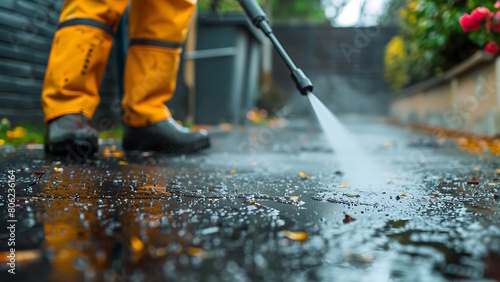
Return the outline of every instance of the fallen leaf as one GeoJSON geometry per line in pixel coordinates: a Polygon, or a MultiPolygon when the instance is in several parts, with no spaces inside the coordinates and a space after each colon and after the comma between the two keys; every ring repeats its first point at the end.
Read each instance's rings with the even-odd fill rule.
{"type": "Polygon", "coordinates": [[[299,196],[285,196],[285,198],[294,200],[298,201],[299,200],[299,196]]]}
{"type": "MultiPolygon", "coordinates": [[[[42,251],[40,250],[26,250],[20,251],[22,250],[16,250],[15,257],[15,261],[20,263],[36,261],[42,257],[42,251]]],[[[3,263],[9,263],[10,261],[11,260],[7,257],[10,255],[10,252],[0,252],[0,262],[3,263]]]]}
{"type": "Polygon", "coordinates": [[[227,123],[223,123],[216,127],[223,131],[230,132],[234,130],[234,129],[233,125],[227,123]]]}
{"type": "Polygon", "coordinates": [[[64,172],[63,171],[63,168],[54,167],[54,171],[60,173],[64,172]]]}
{"type": "Polygon", "coordinates": [[[343,183],[338,185],[337,184],[337,188],[342,188],[347,187],[348,183],[346,182],[343,183]]]}
{"type": "Polygon", "coordinates": [[[191,256],[198,256],[204,258],[208,257],[207,256],[207,253],[202,249],[201,248],[189,247],[188,249],[187,247],[186,253],[191,256]]]}
{"type": "Polygon", "coordinates": [[[349,223],[354,221],[356,220],[347,214],[345,214],[345,218],[343,219],[343,223],[349,223]]]}
{"type": "Polygon", "coordinates": [[[128,165],[128,162],[124,161],[119,161],[119,165],[124,166],[128,165]]]}
{"type": "Polygon", "coordinates": [[[311,176],[303,172],[299,172],[299,176],[303,179],[310,179],[311,177],[311,176]]]}
{"type": "Polygon", "coordinates": [[[110,145],[112,146],[108,146],[104,149],[107,151],[113,152],[116,151],[116,145],[110,145]]]}
{"type": "Polygon", "coordinates": [[[22,127],[18,126],[12,130],[7,130],[6,135],[7,138],[10,139],[18,139],[24,137],[26,134],[26,129],[22,127]]]}
{"type": "Polygon", "coordinates": [[[481,168],[479,167],[475,167],[471,170],[474,172],[476,172],[480,171],[481,168]]]}
{"type": "Polygon", "coordinates": [[[374,260],[374,256],[375,255],[367,253],[369,254],[349,254],[345,256],[345,258],[350,260],[354,260],[365,263],[372,263],[374,260]]]}
{"type": "Polygon", "coordinates": [[[308,235],[307,232],[299,231],[301,232],[296,232],[285,230],[283,231],[285,236],[286,237],[291,240],[298,241],[305,241],[308,239],[308,235]]]}
{"type": "Polygon", "coordinates": [[[236,174],[237,172],[237,170],[236,169],[232,169],[231,172],[232,174],[236,174]]]}
{"type": "Polygon", "coordinates": [[[253,205],[260,207],[260,204],[254,201],[252,201],[251,200],[250,205],[255,206],[253,205]]]}
{"type": "Polygon", "coordinates": [[[136,236],[132,236],[130,240],[131,241],[131,245],[134,251],[135,252],[139,252],[143,250],[144,248],[144,243],[136,236]]]}
{"type": "Polygon", "coordinates": [[[479,183],[475,177],[473,177],[472,180],[467,180],[467,184],[475,185],[479,184],[479,183]]]}
{"type": "Polygon", "coordinates": [[[405,193],[403,193],[399,196],[404,197],[410,197],[410,195],[405,193]]]}
{"type": "Polygon", "coordinates": [[[498,200],[499,199],[499,195],[495,194],[494,194],[493,198],[495,199],[493,200],[498,200]]]}
{"type": "Polygon", "coordinates": [[[350,193],[345,193],[344,195],[351,198],[357,197],[361,197],[359,195],[350,193]]]}
{"type": "Polygon", "coordinates": [[[36,176],[36,177],[40,177],[44,175],[45,173],[45,171],[39,171],[33,170],[35,171],[31,171],[30,174],[32,174],[36,176]]]}
{"type": "Polygon", "coordinates": [[[106,150],[102,151],[102,153],[103,157],[108,158],[109,158],[111,154],[109,150],[106,150]]]}
{"type": "Polygon", "coordinates": [[[113,153],[112,151],[112,156],[116,158],[119,158],[124,156],[126,154],[122,151],[114,151],[113,153]]]}

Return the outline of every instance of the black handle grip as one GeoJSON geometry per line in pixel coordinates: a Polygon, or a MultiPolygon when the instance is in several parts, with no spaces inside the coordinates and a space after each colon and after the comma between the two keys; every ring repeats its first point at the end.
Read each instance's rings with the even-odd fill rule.
{"type": "Polygon", "coordinates": [[[248,16],[253,22],[256,26],[260,28],[260,24],[263,20],[267,21],[267,17],[265,13],[260,6],[255,0],[239,0],[240,5],[241,5],[248,16]]]}

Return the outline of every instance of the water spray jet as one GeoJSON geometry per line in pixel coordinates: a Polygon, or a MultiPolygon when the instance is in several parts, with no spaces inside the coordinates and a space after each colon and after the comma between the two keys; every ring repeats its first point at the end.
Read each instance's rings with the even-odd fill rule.
{"type": "Polygon", "coordinates": [[[355,179],[354,184],[363,185],[385,183],[384,175],[377,164],[371,159],[357,142],[352,134],[347,130],[333,113],[312,93],[313,89],[313,84],[303,71],[296,66],[273,32],[266,15],[258,3],[254,0],[238,0],[241,6],[254,25],[258,28],[268,37],[279,54],[284,61],[291,72],[292,78],[301,94],[308,97],[311,103],[315,113],[326,136],[330,145],[336,154],[343,167],[344,171],[349,177],[353,177],[359,173],[363,173],[363,178],[355,179]],[[362,179],[370,179],[368,184],[362,179]],[[342,135],[342,139],[337,137],[342,135]]]}

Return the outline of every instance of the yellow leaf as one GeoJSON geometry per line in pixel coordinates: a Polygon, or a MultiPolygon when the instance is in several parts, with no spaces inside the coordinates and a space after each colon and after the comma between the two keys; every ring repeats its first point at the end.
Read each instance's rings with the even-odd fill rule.
{"type": "Polygon", "coordinates": [[[410,195],[405,193],[403,193],[399,196],[406,197],[410,197],[410,195]]]}
{"type": "Polygon", "coordinates": [[[16,139],[24,137],[26,133],[26,129],[22,127],[18,126],[19,127],[14,128],[14,130],[7,130],[6,135],[8,139],[16,139]]]}
{"type": "Polygon", "coordinates": [[[342,188],[347,187],[348,183],[346,182],[343,183],[338,185],[337,184],[337,188],[342,188]]]}
{"type": "Polygon", "coordinates": [[[237,172],[237,170],[236,169],[232,169],[231,172],[232,174],[236,174],[237,172]]]}
{"type": "Polygon", "coordinates": [[[303,172],[299,172],[299,176],[304,179],[310,179],[311,177],[311,176],[303,172]]]}
{"type": "Polygon", "coordinates": [[[119,165],[124,166],[126,166],[128,163],[129,162],[123,161],[119,161],[119,165]]]}
{"type": "Polygon", "coordinates": [[[260,206],[260,204],[255,201],[251,201],[250,204],[251,205],[260,206]]]}
{"type": "Polygon", "coordinates": [[[475,172],[480,171],[481,168],[479,167],[474,167],[472,171],[475,172]]]}
{"type": "Polygon", "coordinates": [[[5,144],[5,140],[4,139],[0,139],[0,146],[6,145],[5,144]]]}
{"type": "Polygon", "coordinates": [[[64,172],[63,171],[63,168],[54,167],[54,171],[60,173],[64,172]]]}
{"type": "Polygon", "coordinates": [[[207,257],[207,253],[202,249],[201,248],[189,247],[186,251],[188,255],[193,256],[199,256],[203,258],[205,258],[207,257]]]}
{"type": "Polygon", "coordinates": [[[136,236],[132,236],[131,239],[131,245],[133,249],[135,252],[139,252],[143,250],[144,246],[144,243],[136,236]]]}
{"type": "Polygon", "coordinates": [[[122,151],[114,151],[113,153],[112,151],[112,156],[116,158],[119,158],[124,156],[126,154],[122,151]]]}
{"type": "MultiPolygon", "coordinates": [[[[15,257],[15,261],[20,263],[23,262],[28,262],[35,261],[39,260],[42,256],[42,251],[40,250],[25,250],[27,251],[16,250],[15,257]]],[[[10,261],[9,257],[10,253],[11,252],[0,252],[0,263],[9,263],[10,261]]]]}
{"type": "Polygon", "coordinates": [[[285,236],[286,237],[291,240],[298,241],[305,241],[308,239],[308,235],[307,233],[302,231],[300,232],[293,232],[291,231],[285,230],[283,231],[285,236]]]}
{"type": "Polygon", "coordinates": [[[110,151],[108,150],[104,150],[102,153],[103,157],[107,158],[110,157],[110,151]]]}
{"type": "Polygon", "coordinates": [[[285,196],[285,198],[294,200],[298,201],[299,200],[299,196],[285,196]]]}

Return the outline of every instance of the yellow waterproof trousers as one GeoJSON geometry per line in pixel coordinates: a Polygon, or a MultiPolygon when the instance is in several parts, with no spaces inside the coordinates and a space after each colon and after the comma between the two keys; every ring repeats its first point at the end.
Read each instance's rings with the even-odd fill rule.
{"type": "MultiPolygon", "coordinates": [[[[128,4],[129,0],[65,0],[62,9],[59,26],[54,39],[45,76],[42,94],[42,103],[46,122],[66,114],[81,113],[91,119],[100,101],[98,91],[112,44],[112,35],[119,23],[120,19],[128,4]]],[[[186,36],[188,23],[195,8],[196,0],[131,0],[129,26],[131,42],[126,62],[124,78],[124,97],[122,103],[125,115],[124,120],[127,125],[137,127],[151,124],[170,117],[170,112],[164,103],[172,97],[175,87],[182,42],[186,36]]]]}

